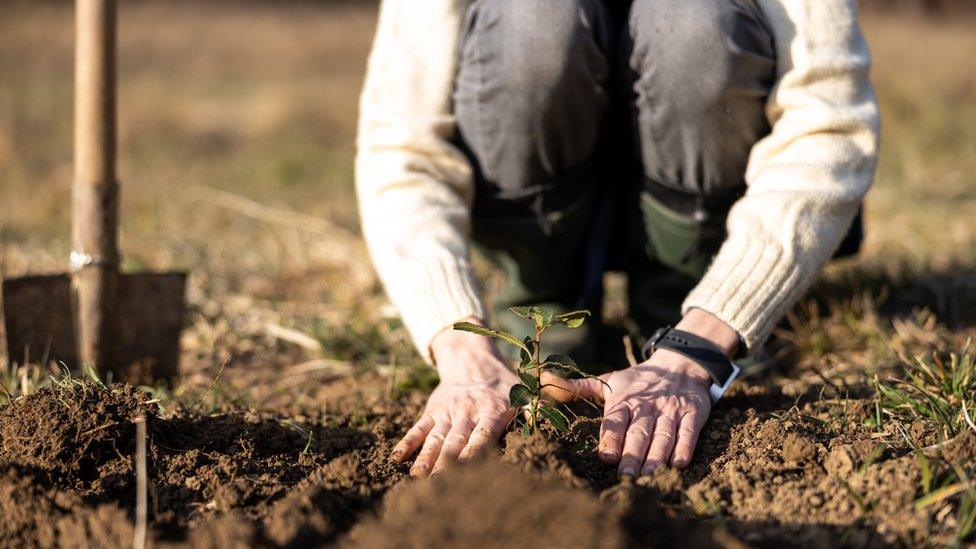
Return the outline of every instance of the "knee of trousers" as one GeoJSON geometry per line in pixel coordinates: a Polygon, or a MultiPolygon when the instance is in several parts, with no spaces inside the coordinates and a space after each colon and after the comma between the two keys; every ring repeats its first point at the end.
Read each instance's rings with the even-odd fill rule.
{"type": "Polygon", "coordinates": [[[632,71],[639,75],[636,84],[638,93],[665,97],[678,115],[697,116],[703,112],[747,111],[749,116],[761,118],[765,100],[775,80],[775,52],[772,35],[755,0],[634,0],[628,22],[633,48],[627,61],[632,71]]]}
{"type": "Polygon", "coordinates": [[[610,72],[606,53],[610,30],[601,0],[474,0],[462,42],[459,69],[454,92],[454,108],[463,139],[474,154],[486,178],[505,188],[517,188],[558,175],[587,157],[593,148],[607,100],[603,87],[610,72]]]}

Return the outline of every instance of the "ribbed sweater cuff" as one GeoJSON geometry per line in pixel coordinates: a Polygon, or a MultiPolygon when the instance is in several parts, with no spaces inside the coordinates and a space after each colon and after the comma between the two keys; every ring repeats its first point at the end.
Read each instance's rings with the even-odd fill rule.
{"type": "Polygon", "coordinates": [[[436,260],[410,264],[409,271],[399,272],[394,283],[397,287],[391,294],[397,298],[398,308],[418,350],[428,364],[433,364],[430,348],[431,341],[440,332],[451,327],[455,322],[471,316],[484,318],[485,309],[479,297],[474,280],[473,269],[468,261],[454,257],[443,257],[436,260]]]}
{"type": "Polygon", "coordinates": [[[782,243],[760,238],[739,238],[725,243],[703,278],[684,301],[682,309],[684,313],[693,308],[698,308],[713,314],[738,332],[750,353],[757,351],[769,336],[777,322],[804,290],[817,266],[807,264],[784,249],[782,243]]]}

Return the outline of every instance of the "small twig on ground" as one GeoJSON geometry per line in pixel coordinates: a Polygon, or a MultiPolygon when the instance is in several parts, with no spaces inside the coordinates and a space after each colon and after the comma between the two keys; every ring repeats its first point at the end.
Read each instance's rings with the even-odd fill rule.
{"type": "Polygon", "coordinates": [[[83,437],[90,434],[100,431],[115,425],[116,424],[114,421],[110,421],[110,422],[95,428],[91,429],[79,434],[78,437],[83,437]]]}
{"type": "Polygon", "coordinates": [[[941,451],[946,447],[955,445],[959,441],[960,437],[959,435],[936,443],[929,446],[924,447],[919,450],[926,454],[927,454],[933,451],[941,451]]]}
{"type": "Polygon", "coordinates": [[[136,430],[136,506],[135,525],[133,545],[133,549],[144,549],[146,545],[147,523],[147,487],[146,446],[146,419],[143,415],[135,420],[136,430]]]}
{"type": "Polygon", "coordinates": [[[193,190],[194,199],[231,210],[251,218],[267,223],[332,237],[340,236],[349,241],[358,241],[358,236],[343,226],[330,222],[323,217],[312,216],[286,209],[270,207],[246,197],[225,191],[207,187],[198,187],[193,190]]]}
{"type": "Polygon", "coordinates": [[[270,321],[265,323],[265,329],[267,334],[273,338],[291,343],[299,346],[307,350],[319,353],[323,351],[322,343],[312,336],[301,331],[292,328],[288,328],[270,321]]]}
{"type": "Polygon", "coordinates": [[[976,425],[968,412],[965,400],[962,400],[962,409],[965,420],[969,426],[973,431],[976,431],[976,425]]]}
{"type": "Polygon", "coordinates": [[[638,363],[636,356],[634,352],[633,343],[629,335],[623,335],[623,343],[625,350],[626,357],[630,366],[636,366],[638,363]]]}

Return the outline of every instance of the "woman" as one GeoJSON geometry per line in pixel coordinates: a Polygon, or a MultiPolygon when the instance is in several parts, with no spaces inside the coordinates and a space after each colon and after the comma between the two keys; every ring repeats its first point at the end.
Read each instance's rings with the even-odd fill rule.
{"type": "MultiPolygon", "coordinates": [[[[869,55],[857,21],[856,0],[384,0],[361,104],[357,182],[364,231],[376,268],[422,355],[439,370],[441,382],[431,395],[424,414],[394,450],[393,459],[405,460],[420,449],[411,473],[424,477],[495,442],[513,416],[506,395],[515,378],[489,340],[449,329],[456,320],[483,322],[489,314],[477,291],[468,257],[475,246],[509,276],[493,306],[541,304],[553,309],[599,306],[601,274],[608,268],[623,268],[629,275],[630,314],[645,337],[661,326],[677,323],[638,365],[603,376],[607,386],[591,380],[562,382],[562,397],[581,396],[605,402],[599,453],[623,475],[644,475],[663,465],[686,467],[721,382],[713,365],[755,352],[845,239],[874,176],[878,144],[878,113],[868,74],[869,55]]],[[[558,346],[583,355],[592,351],[590,332],[560,339],[558,346]]]]}

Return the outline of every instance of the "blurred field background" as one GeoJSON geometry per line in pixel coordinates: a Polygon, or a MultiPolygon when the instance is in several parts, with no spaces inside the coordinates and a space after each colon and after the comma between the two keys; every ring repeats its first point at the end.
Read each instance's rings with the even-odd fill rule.
{"type": "MultiPolygon", "coordinates": [[[[352,176],[357,100],[375,20],[373,2],[122,2],[120,9],[120,177],[123,185],[122,242],[127,268],[186,268],[192,270],[189,327],[185,335],[187,385],[207,384],[224,365],[252,400],[269,404],[278,396],[301,399],[323,389],[315,381],[365,368],[419,363],[384,298],[360,243],[352,176]]],[[[965,3],[931,2],[934,12],[919,3],[875,1],[862,19],[874,56],[874,78],[883,111],[884,141],[879,177],[867,203],[867,244],[860,259],[832,268],[818,295],[843,307],[800,306],[783,336],[798,363],[817,361],[829,355],[858,365],[878,358],[852,359],[866,347],[860,323],[903,294],[912,296],[898,314],[916,315],[920,306],[932,313],[942,338],[928,339],[936,349],[963,341],[972,331],[964,305],[976,291],[976,82],[974,20],[954,8],[965,3]]],[[[69,186],[71,178],[73,12],[69,3],[0,2],[0,270],[4,277],[64,270],[69,248],[69,186]]]]}

